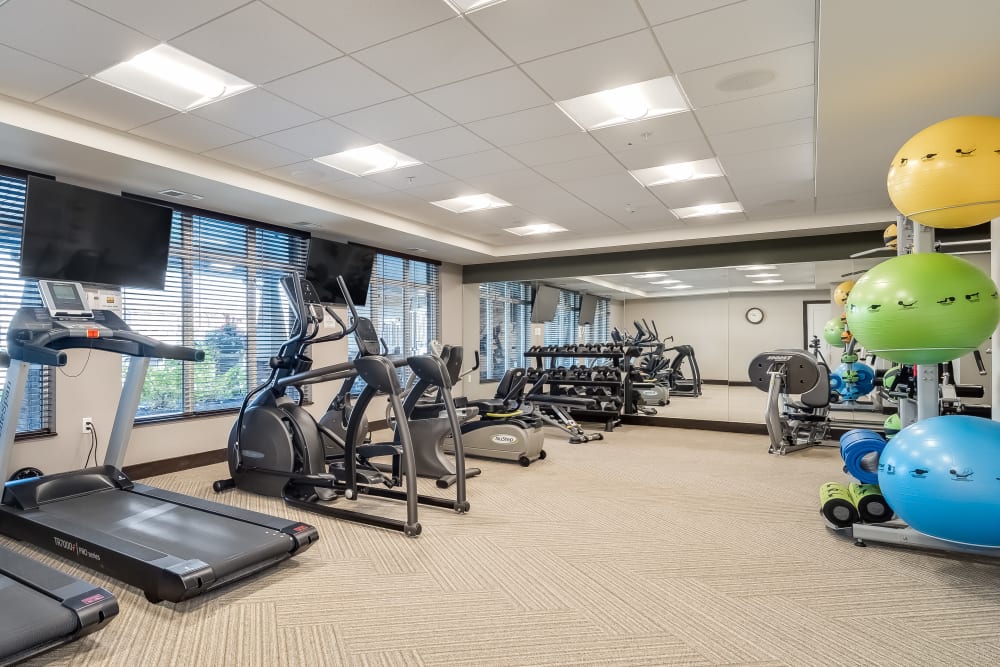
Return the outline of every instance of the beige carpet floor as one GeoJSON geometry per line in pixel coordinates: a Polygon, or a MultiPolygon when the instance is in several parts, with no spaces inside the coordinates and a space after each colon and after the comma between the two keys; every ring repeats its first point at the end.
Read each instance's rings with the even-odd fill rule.
{"type": "MultiPolygon", "coordinates": [[[[835,449],[821,448],[779,457],[768,456],[765,437],[630,426],[619,428],[604,441],[572,446],[553,434],[546,443],[550,456],[526,469],[510,463],[476,460],[484,476],[470,481],[471,514],[462,516],[431,508],[420,510],[424,534],[419,538],[285,509],[280,501],[232,491],[221,498],[242,507],[300,519],[318,526],[322,540],[307,552],[255,578],[178,605],[150,605],[135,589],[44,555],[42,559],[110,588],[121,599],[121,615],[102,632],[53,652],[31,664],[86,666],[221,665],[758,665],[1000,665],[1000,566],[885,547],[858,548],[825,530],[817,513],[818,484],[843,477],[835,449]]],[[[211,481],[225,474],[221,464],[147,480],[176,491],[212,498],[211,481]]],[[[366,507],[384,508],[386,503],[368,500],[366,507]]]]}

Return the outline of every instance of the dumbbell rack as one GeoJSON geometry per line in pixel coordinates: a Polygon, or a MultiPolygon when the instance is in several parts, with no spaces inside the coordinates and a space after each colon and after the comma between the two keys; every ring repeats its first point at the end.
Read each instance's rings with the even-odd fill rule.
{"type": "MultiPolygon", "coordinates": [[[[589,359],[607,359],[616,373],[618,379],[599,379],[575,377],[550,377],[546,384],[550,395],[566,395],[567,388],[574,387],[592,388],[596,390],[610,390],[610,394],[605,402],[616,404],[615,409],[587,410],[572,409],[571,413],[574,418],[587,421],[604,421],[606,431],[612,431],[619,422],[621,414],[630,414],[635,412],[634,398],[630,368],[633,360],[641,354],[641,350],[634,347],[618,347],[610,351],[572,351],[563,346],[549,346],[530,350],[524,354],[527,360],[534,359],[534,367],[538,373],[546,372],[552,374],[560,369],[555,365],[558,358],[589,359]]],[[[567,375],[572,371],[565,368],[567,375]]]]}

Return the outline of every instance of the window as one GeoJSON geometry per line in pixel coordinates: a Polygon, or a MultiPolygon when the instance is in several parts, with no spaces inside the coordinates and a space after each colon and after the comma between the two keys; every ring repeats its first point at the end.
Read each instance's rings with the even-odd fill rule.
{"type": "MultiPolygon", "coordinates": [[[[15,311],[22,306],[39,308],[42,304],[35,281],[19,279],[21,234],[26,194],[26,174],[0,169],[0,339],[6,348],[7,329],[15,311]]],[[[21,434],[39,434],[52,432],[53,398],[52,368],[33,365],[29,367],[25,395],[25,401],[21,409],[16,433],[21,434]]],[[[7,368],[0,368],[0,382],[6,382],[7,368]]]]}
{"type": "MultiPolygon", "coordinates": [[[[576,345],[579,341],[579,310],[581,296],[577,293],[560,289],[560,297],[553,320],[545,324],[545,345],[576,345]]],[[[554,360],[552,364],[569,366],[576,363],[575,359],[568,357],[564,358],[560,357],[554,360]]]]}
{"type": "Polygon", "coordinates": [[[594,320],[593,324],[584,326],[583,343],[606,343],[610,341],[609,321],[610,317],[610,301],[605,298],[598,298],[596,306],[594,320]]]}
{"type": "MultiPolygon", "coordinates": [[[[357,307],[359,315],[370,318],[391,357],[404,357],[427,353],[432,340],[440,339],[439,295],[439,269],[436,264],[380,252],[376,254],[366,306],[357,307]]],[[[348,356],[352,360],[357,353],[357,346],[352,336],[348,345],[348,356]]],[[[365,384],[360,379],[352,386],[352,394],[358,395],[365,384]]],[[[404,367],[399,378],[405,384],[410,372],[404,367]]]]}
{"type": "MultiPolygon", "coordinates": [[[[167,342],[196,347],[205,351],[205,361],[196,363],[157,359],[151,360],[136,421],[238,408],[248,390],[263,381],[269,373],[268,361],[288,336],[291,317],[278,280],[289,271],[305,272],[307,235],[191,209],[174,207],[170,254],[164,292],[129,288],[122,289],[123,318],[137,331],[167,342]]],[[[123,374],[129,361],[125,357],[123,374]]]]}
{"type": "Polygon", "coordinates": [[[480,359],[480,381],[499,381],[508,370],[525,366],[524,354],[530,346],[530,319],[532,295],[531,284],[522,282],[490,282],[480,284],[480,341],[479,345],[480,359]]]}

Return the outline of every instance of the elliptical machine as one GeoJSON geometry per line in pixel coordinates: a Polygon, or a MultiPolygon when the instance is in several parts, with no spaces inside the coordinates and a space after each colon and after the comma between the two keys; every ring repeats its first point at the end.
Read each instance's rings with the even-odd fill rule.
{"type": "MultiPolygon", "coordinates": [[[[450,383],[445,365],[431,354],[395,361],[379,356],[370,356],[345,363],[312,369],[312,360],[304,354],[307,345],[342,339],[356,329],[357,315],[342,277],[337,282],[350,308],[352,324],[347,327],[332,308],[321,303],[312,284],[293,273],[281,278],[281,285],[292,306],[294,318],[291,335],[270,362],[271,372],[267,381],[247,394],[229,439],[228,459],[231,478],[214,482],[215,492],[237,487],[263,495],[281,497],[288,505],[337,518],[401,531],[408,536],[419,536],[418,504],[447,508],[463,514],[469,510],[464,475],[457,476],[455,500],[417,494],[412,438],[403,411],[397,367],[408,365],[419,378],[439,385],[450,400],[450,383]],[[343,438],[320,424],[287,393],[288,388],[354,377],[359,376],[367,383],[349,417],[346,434],[343,438]],[[365,444],[361,426],[366,407],[377,394],[387,395],[397,420],[397,442],[365,444]],[[340,508],[325,504],[340,499],[354,500],[363,495],[406,501],[405,521],[340,508]],[[369,463],[369,458],[392,456],[392,473],[388,476],[369,463]],[[325,314],[330,315],[341,330],[323,337],[318,336],[325,314]],[[324,437],[340,445],[343,453],[328,460],[324,437]],[[405,478],[405,491],[395,490],[405,478]]],[[[464,470],[464,451],[458,434],[455,453],[458,470],[464,470]]],[[[453,406],[447,415],[456,434],[461,432],[453,406]]]]}

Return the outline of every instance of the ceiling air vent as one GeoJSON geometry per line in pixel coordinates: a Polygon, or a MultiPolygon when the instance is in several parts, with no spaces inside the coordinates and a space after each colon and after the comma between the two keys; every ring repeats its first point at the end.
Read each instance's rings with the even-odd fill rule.
{"type": "Polygon", "coordinates": [[[166,189],[157,193],[160,195],[177,199],[189,200],[194,201],[203,199],[204,197],[200,195],[189,193],[174,189],[166,189]]]}

